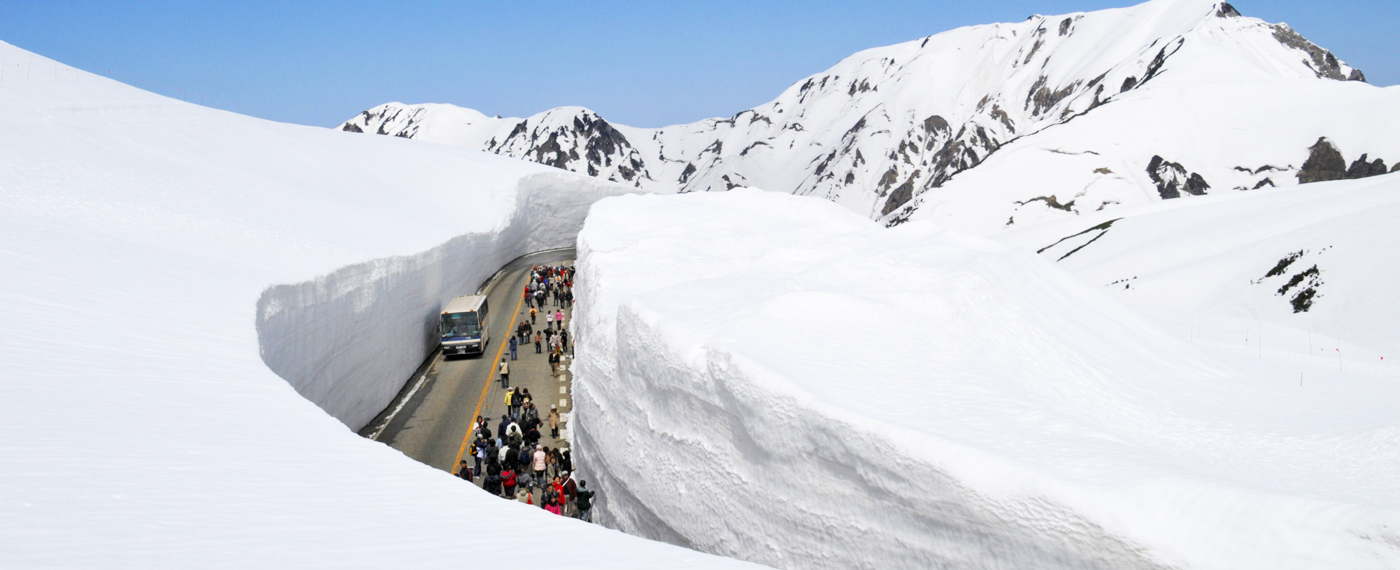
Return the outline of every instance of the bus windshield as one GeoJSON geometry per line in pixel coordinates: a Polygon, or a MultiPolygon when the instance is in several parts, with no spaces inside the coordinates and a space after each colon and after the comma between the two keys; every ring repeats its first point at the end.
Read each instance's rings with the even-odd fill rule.
{"type": "Polygon", "coordinates": [[[441,328],[441,336],[445,338],[452,337],[472,337],[481,335],[481,326],[476,312],[467,312],[465,313],[450,313],[442,315],[441,328]]]}

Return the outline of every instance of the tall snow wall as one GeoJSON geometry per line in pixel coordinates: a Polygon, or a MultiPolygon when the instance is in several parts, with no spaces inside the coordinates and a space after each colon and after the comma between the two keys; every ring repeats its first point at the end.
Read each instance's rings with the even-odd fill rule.
{"type": "Polygon", "coordinates": [[[621,197],[597,203],[579,237],[572,437],[581,477],[600,493],[599,520],[625,532],[782,568],[1383,568],[1400,561],[1400,552],[1386,542],[1396,537],[1395,485],[1376,476],[1400,467],[1400,453],[1381,449],[1398,434],[1389,407],[1400,401],[1395,387],[1359,383],[1310,394],[1292,382],[1235,368],[1167,335],[1129,308],[1032,254],[916,222],[887,230],[821,200],[738,189],[725,194],[621,197]]]}
{"type": "MultiPolygon", "coordinates": [[[[257,327],[261,357],[270,369],[289,382],[299,393],[354,430],[362,428],[390,403],[410,375],[437,346],[437,321],[441,306],[454,297],[471,293],[505,263],[526,253],[571,246],[593,201],[631,191],[609,183],[553,173],[538,173],[521,178],[517,188],[518,202],[510,221],[492,232],[463,234],[437,247],[415,255],[380,259],[349,266],[307,282],[267,287],[257,304],[257,327]]],[[[465,204],[444,207],[472,207],[465,204]]]]}

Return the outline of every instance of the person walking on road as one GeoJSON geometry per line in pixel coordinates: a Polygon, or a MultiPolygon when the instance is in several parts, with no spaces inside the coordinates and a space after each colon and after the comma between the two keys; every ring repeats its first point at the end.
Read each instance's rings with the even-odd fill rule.
{"type": "Polygon", "coordinates": [[[577,510],[577,518],[586,522],[591,522],[591,502],[595,493],[587,488],[586,481],[582,480],[578,484],[575,503],[577,510]]]}
{"type": "Polygon", "coordinates": [[[564,473],[565,480],[563,484],[564,498],[563,505],[566,516],[576,516],[577,484],[569,473],[564,473]]]}
{"type": "Polygon", "coordinates": [[[509,367],[506,361],[502,361],[499,366],[499,370],[501,385],[502,388],[509,388],[509,367]]]}
{"type": "Polygon", "coordinates": [[[546,329],[552,329],[555,318],[553,313],[546,311],[546,329]]]}
{"type": "Polygon", "coordinates": [[[486,458],[486,454],[488,445],[488,441],[482,437],[478,437],[473,446],[473,454],[475,461],[475,472],[479,475],[482,471],[482,465],[486,458]]]}
{"type": "Polygon", "coordinates": [[[518,345],[517,336],[512,336],[509,340],[509,344],[510,360],[513,361],[517,360],[517,347],[518,345]]]}
{"type": "Polygon", "coordinates": [[[530,323],[533,324],[536,322],[536,316],[537,312],[535,308],[531,306],[529,314],[530,318],[530,323]]]}
{"type": "Polygon", "coordinates": [[[507,466],[501,474],[503,490],[502,496],[508,498],[514,498],[517,482],[516,475],[513,469],[507,466]]]}
{"type": "Polygon", "coordinates": [[[547,455],[542,445],[536,444],[533,456],[533,469],[537,480],[543,480],[547,474],[547,455]]]}
{"type": "Polygon", "coordinates": [[[555,439],[559,439],[559,430],[561,418],[556,405],[551,405],[551,409],[548,418],[549,423],[551,430],[551,437],[555,439]]]}
{"type": "Polygon", "coordinates": [[[554,321],[558,326],[559,330],[563,331],[564,318],[562,310],[556,310],[554,314],[554,321]]]}
{"type": "Polygon", "coordinates": [[[537,355],[542,353],[542,333],[536,331],[534,338],[534,344],[537,355]]]}

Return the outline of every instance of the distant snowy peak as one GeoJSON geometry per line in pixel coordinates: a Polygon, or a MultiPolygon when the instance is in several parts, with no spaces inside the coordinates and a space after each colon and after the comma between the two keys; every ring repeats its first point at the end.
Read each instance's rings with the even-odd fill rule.
{"type": "Polygon", "coordinates": [[[355,118],[340,125],[340,131],[379,134],[468,147],[531,161],[636,187],[651,179],[644,160],[622,133],[593,111],[580,107],[561,107],[524,119],[490,118],[474,110],[439,104],[405,105],[401,103],[388,103],[363,112],[355,118]]]}
{"type": "MultiPolygon", "coordinates": [[[[653,129],[612,125],[592,111],[578,107],[559,108],[524,119],[489,118],[477,112],[448,105],[382,105],[340,126],[345,131],[385,134],[486,150],[661,192],[724,191],[741,185],[826,198],[874,219],[897,224],[936,200],[960,173],[976,169],[1010,143],[1030,141],[1119,100],[1243,82],[1364,81],[1364,75],[1284,25],[1244,17],[1230,4],[1195,0],[1156,0],[1133,7],[1059,16],[1034,16],[1020,23],[964,27],[910,42],[858,52],[826,71],[798,81],[771,102],[728,118],[653,129]]],[[[1314,140],[1329,133],[1310,133],[1288,153],[1248,167],[1249,175],[1196,168],[1178,149],[1183,141],[1158,141],[1156,148],[1100,149],[1092,153],[1124,152],[1134,175],[1121,177],[1151,199],[1297,182],[1278,175],[1281,170],[1301,179],[1297,166],[1314,140]]],[[[1051,172],[1027,172],[1023,193],[1003,202],[1017,214],[1030,203],[1062,213],[1077,214],[1073,199],[1037,191],[1036,182],[1051,172]]],[[[1101,207],[1139,199],[1115,195],[1096,202],[1101,207]]],[[[1150,120],[1150,111],[1123,111],[1129,121],[1150,120]]],[[[985,233],[995,228],[979,221],[973,229],[985,233]]]]}

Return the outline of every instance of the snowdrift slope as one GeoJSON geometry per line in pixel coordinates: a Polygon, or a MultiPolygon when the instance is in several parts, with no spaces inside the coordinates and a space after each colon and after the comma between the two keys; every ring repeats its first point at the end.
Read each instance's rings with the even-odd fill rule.
{"type": "Polygon", "coordinates": [[[1328,335],[1392,359],[1400,347],[1400,301],[1395,296],[1395,260],[1400,258],[1400,236],[1393,230],[1400,215],[1400,173],[1361,180],[1327,182],[1300,188],[1265,190],[1245,195],[1212,196],[1095,213],[1082,218],[1055,222],[997,235],[996,240],[1030,249],[1131,304],[1165,310],[1190,311],[1255,319],[1328,335]]]}
{"type": "Polygon", "coordinates": [[[575,444],[585,469],[600,474],[607,520],[624,530],[786,568],[1391,568],[1400,563],[1399,427],[1394,418],[1400,383],[1370,372],[1301,387],[1291,362],[1234,355],[1176,338],[1108,295],[1025,251],[915,222],[888,230],[825,201],[749,190],[728,193],[610,198],[596,203],[579,236],[575,444]]]}
{"type": "Polygon", "coordinates": [[[890,223],[924,217],[969,233],[988,234],[1013,226],[1192,194],[1217,193],[1381,173],[1400,160],[1400,89],[1366,85],[1363,74],[1285,26],[1242,16],[1229,4],[1203,0],[1156,0],[1128,8],[1030,18],[1025,21],[960,28],[910,42],[862,51],[822,72],[800,80],[769,103],[726,118],[654,129],[619,126],[582,107],[561,107],[526,118],[495,118],[450,105],[381,104],[342,124],[341,129],[464,146],[525,159],[663,193],[720,190],[743,186],[830,199],[864,216],[890,223]]]}
{"type": "MultiPolygon", "coordinates": [[[[419,333],[379,347],[378,356],[395,363],[423,347],[419,319],[426,305],[472,287],[501,260],[540,244],[513,234],[528,224],[543,224],[566,244],[568,220],[548,221],[550,210],[528,211],[531,193],[605,195],[620,191],[591,180],[483,153],[271,123],[169,100],[35,56],[30,80],[10,70],[0,87],[0,313],[0,410],[6,435],[0,443],[0,568],[186,568],[425,567],[475,562],[499,567],[519,560],[517,552],[499,548],[524,536],[544,536],[533,552],[573,567],[729,567],[738,563],[646,541],[490,497],[474,487],[358,436],[293,390],[269,365],[322,357],[321,349],[357,350],[362,346],[314,336],[290,347],[260,342],[260,333],[296,325],[267,315],[275,304],[345,338],[380,327],[419,333]],[[402,314],[381,322],[391,301],[402,314]]],[[[5,60],[28,62],[31,54],[0,42],[5,60]]],[[[343,368],[312,380],[356,373],[343,368]]],[[[311,382],[311,396],[327,386],[311,382]]]]}

